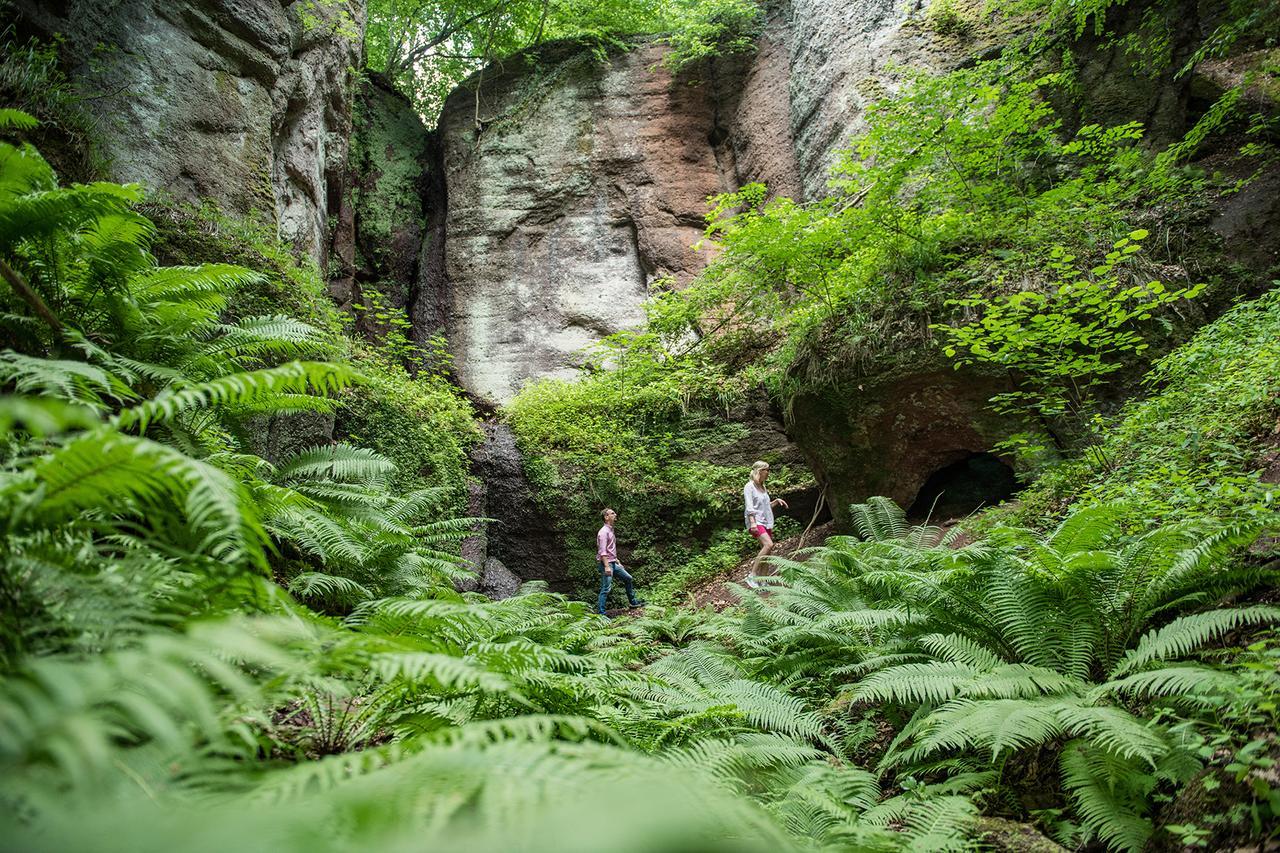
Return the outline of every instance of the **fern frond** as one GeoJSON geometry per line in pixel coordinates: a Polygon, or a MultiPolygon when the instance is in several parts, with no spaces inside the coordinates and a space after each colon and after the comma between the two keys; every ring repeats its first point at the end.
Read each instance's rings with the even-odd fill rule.
{"type": "Polygon", "coordinates": [[[291,362],[282,366],[234,374],[184,388],[164,391],[155,398],[120,412],[114,419],[114,424],[121,429],[137,428],[144,431],[152,421],[165,422],[182,413],[200,409],[253,402],[275,394],[309,392],[321,395],[331,394],[353,385],[359,376],[353,369],[341,365],[318,362],[291,362]]]}
{"type": "Polygon", "coordinates": [[[1169,748],[1168,742],[1154,727],[1120,708],[1105,706],[1068,705],[1064,704],[1059,712],[1067,734],[1086,737],[1088,741],[1126,759],[1140,759],[1155,767],[1158,758],[1169,748]]]}
{"type": "Polygon", "coordinates": [[[38,189],[45,174],[31,154],[25,154],[5,144],[5,156],[0,158],[0,168],[7,174],[0,182],[0,248],[8,249],[23,241],[43,239],[60,232],[74,232],[101,217],[127,212],[129,206],[140,202],[144,194],[139,185],[122,185],[103,182],[58,189],[38,189]],[[21,168],[21,177],[10,177],[21,168]],[[12,194],[24,189],[31,190],[21,194],[12,194]]]}
{"type": "Polygon", "coordinates": [[[225,359],[258,360],[268,357],[280,359],[314,359],[332,357],[338,352],[330,334],[302,321],[283,315],[242,318],[233,325],[221,325],[217,327],[218,336],[201,346],[193,362],[214,368],[225,359]]]}
{"type": "Polygon", "coordinates": [[[437,690],[477,690],[494,693],[507,691],[512,698],[517,698],[510,683],[500,675],[461,658],[443,654],[423,652],[390,652],[374,655],[370,662],[371,670],[384,680],[398,679],[416,684],[426,684],[437,690]]]}
{"type": "Polygon", "coordinates": [[[175,266],[157,267],[134,276],[130,282],[131,289],[138,300],[144,303],[165,303],[196,302],[200,304],[219,305],[225,304],[225,300],[209,302],[209,297],[222,297],[244,287],[261,282],[264,278],[261,274],[242,267],[226,264],[207,264],[199,266],[175,266]]]}
{"type": "Polygon", "coordinates": [[[348,578],[317,572],[303,572],[291,580],[288,587],[289,591],[299,597],[331,603],[350,605],[373,598],[372,593],[364,586],[348,578]]]}
{"type": "Polygon", "coordinates": [[[577,741],[592,739],[620,744],[626,743],[617,732],[593,719],[579,716],[550,714],[530,714],[469,722],[462,726],[442,729],[432,735],[430,740],[442,743],[458,745],[484,745],[515,741],[522,742],[546,742],[554,740],[577,741]]]}
{"type": "Polygon", "coordinates": [[[1269,606],[1259,605],[1250,607],[1220,609],[1182,617],[1161,628],[1153,630],[1143,636],[1136,647],[1125,655],[1111,673],[1113,679],[1153,661],[1182,657],[1205,644],[1243,626],[1280,622],[1280,608],[1269,606]]]}
{"type": "Polygon", "coordinates": [[[1096,695],[1101,696],[1109,693],[1140,698],[1156,698],[1222,695],[1222,691],[1238,683],[1238,678],[1228,673],[1202,666],[1185,664],[1141,672],[1108,682],[1098,687],[1096,695]]]}
{"type": "Polygon", "coordinates": [[[89,407],[65,403],[58,400],[6,395],[0,395],[0,437],[7,436],[19,429],[39,439],[78,429],[89,429],[101,424],[97,414],[89,407]]]}
{"type": "Polygon", "coordinates": [[[862,680],[854,694],[855,701],[889,701],[906,704],[940,703],[954,698],[977,677],[981,675],[981,671],[963,663],[951,661],[935,661],[926,663],[912,663],[894,666],[874,673],[862,680]]]}
{"type": "Polygon", "coordinates": [[[196,536],[193,548],[233,564],[245,559],[263,564],[262,545],[266,539],[253,505],[243,487],[219,469],[156,442],[97,429],[70,442],[39,460],[34,469],[37,481],[45,487],[40,506],[50,523],[84,511],[109,511],[130,516],[155,503],[176,505],[185,515],[191,532],[196,536]]]}
{"type": "Polygon", "coordinates": [[[101,409],[106,407],[106,400],[122,402],[134,399],[138,396],[124,381],[109,371],[83,362],[32,357],[10,351],[0,352],[0,383],[11,383],[18,394],[44,396],[101,409]]]}
{"type": "Polygon", "coordinates": [[[339,443],[299,451],[278,465],[276,473],[277,479],[282,482],[294,482],[310,480],[324,480],[373,486],[382,485],[395,470],[395,464],[389,459],[373,450],[339,443]]]}
{"type": "Polygon", "coordinates": [[[1074,740],[1065,744],[1060,761],[1063,785],[1086,828],[1114,849],[1132,851],[1141,850],[1152,832],[1151,822],[1137,814],[1133,800],[1124,796],[1125,788],[1132,789],[1135,779],[1142,779],[1143,775],[1131,766],[1112,761],[1084,741],[1074,740]]]}
{"type": "Polygon", "coordinates": [[[867,503],[851,505],[849,509],[852,523],[855,530],[862,539],[870,541],[881,541],[904,538],[907,532],[906,513],[893,501],[884,497],[876,496],[868,499],[867,503]]]}
{"type": "Polygon", "coordinates": [[[1003,663],[999,657],[970,637],[958,634],[932,634],[921,637],[918,641],[923,648],[931,654],[945,661],[957,663],[981,671],[994,669],[1003,663]]]}
{"type": "Polygon", "coordinates": [[[19,109],[11,108],[0,108],[0,130],[32,130],[38,127],[40,123],[35,117],[19,109]]]}

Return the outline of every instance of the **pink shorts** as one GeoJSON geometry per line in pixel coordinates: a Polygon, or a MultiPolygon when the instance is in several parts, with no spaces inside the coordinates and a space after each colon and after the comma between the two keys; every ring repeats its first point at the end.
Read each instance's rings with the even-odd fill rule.
{"type": "Polygon", "coordinates": [[[762,525],[757,525],[748,529],[752,536],[758,539],[763,535],[767,533],[772,540],[773,536],[773,530],[765,527],[762,525]]]}

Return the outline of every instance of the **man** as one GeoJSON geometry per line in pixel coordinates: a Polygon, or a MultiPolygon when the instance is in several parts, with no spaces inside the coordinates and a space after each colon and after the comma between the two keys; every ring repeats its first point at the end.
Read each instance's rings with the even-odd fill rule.
{"type": "Polygon", "coordinates": [[[602,575],[602,584],[598,599],[598,613],[603,616],[606,609],[606,602],[615,577],[619,578],[624,584],[631,607],[639,607],[647,603],[642,599],[636,599],[632,577],[618,562],[614,529],[617,514],[612,508],[606,508],[603,512],[604,524],[597,534],[598,567],[602,575]]]}

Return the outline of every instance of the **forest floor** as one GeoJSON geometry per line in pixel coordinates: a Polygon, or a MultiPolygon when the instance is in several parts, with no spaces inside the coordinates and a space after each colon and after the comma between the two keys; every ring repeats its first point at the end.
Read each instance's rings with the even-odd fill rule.
{"type": "MultiPolygon", "coordinates": [[[[690,589],[681,605],[694,609],[700,609],[710,606],[719,611],[739,603],[738,594],[729,584],[741,584],[746,578],[755,555],[743,560],[731,570],[699,583],[690,589]]],[[[823,545],[828,537],[835,534],[834,522],[830,521],[813,527],[803,539],[803,545],[805,549],[823,545]]],[[[777,541],[773,555],[793,560],[801,546],[802,536],[797,536],[777,541]]],[[[645,608],[615,608],[606,610],[606,615],[613,617],[624,615],[638,616],[643,614],[645,608]]],[[[773,574],[776,570],[766,565],[762,570],[763,575],[773,574]]]]}

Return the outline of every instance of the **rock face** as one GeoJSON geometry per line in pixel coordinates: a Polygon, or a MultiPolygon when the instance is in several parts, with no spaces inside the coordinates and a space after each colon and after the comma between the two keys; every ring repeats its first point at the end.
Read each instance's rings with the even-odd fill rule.
{"type": "Polygon", "coordinates": [[[555,518],[537,506],[533,490],[525,475],[523,460],[512,432],[505,424],[492,422],[484,425],[486,439],[472,454],[473,471],[479,482],[472,492],[469,511],[474,516],[492,518],[493,522],[463,543],[463,556],[471,562],[479,574],[479,588],[491,596],[513,585],[508,575],[520,580],[544,579],[553,591],[568,592],[572,590],[564,547],[555,529],[555,518]]]}
{"type": "Polygon", "coordinates": [[[309,3],[304,0],[125,0],[109,3],[98,0],[17,0],[16,7],[23,28],[47,37],[62,34],[74,81],[94,98],[86,103],[99,119],[102,140],[115,180],[141,182],[183,201],[211,200],[230,213],[260,215],[276,223],[281,236],[320,263],[325,262],[330,194],[340,183],[346,161],[352,69],[359,65],[364,13],[360,0],[309,3]]]}
{"type": "MultiPolygon", "coordinates": [[[[436,214],[443,211],[432,191],[437,174],[435,140],[407,99],[375,75],[362,83],[355,100],[349,158],[343,193],[333,233],[329,281],[331,294],[343,308],[361,302],[366,291],[376,291],[388,306],[403,309],[409,307],[430,264],[429,234],[436,214]]],[[[375,335],[386,330],[367,314],[359,320],[362,332],[375,335]]]]}
{"type": "Polygon", "coordinates": [[[547,376],[572,377],[582,349],[612,333],[641,324],[650,282],[663,276],[682,284],[702,269],[704,258],[692,249],[701,232],[707,196],[733,188],[718,160],[715,107],[706,87],[681,85],[655,66],[662,54],[653,46],[620,55],[603,64],[578,48],[556,47],[518,59],[474,77],[448,98],[439,126],[448,194],[445,270],[447,323],[460,380],[467,389],[488,403],[506,402],[527,379],[547,376]]]}
{"type": "MultiPolygon", "coordinates": [[[[675,78],[661,66],[664,50],[655,44],[599,61],[579,47],[555,44],[517,57],[474,76],[449,97],[439,125],[447,199],[443,288],[446,322],[460,381],[483,402],[504,403],[529,379],[574,376],[583,349],[619,330],[638,326],[650,284],[664,277],[678,288],[703,269],[711,253],[692,249],[704,230],[707,197],[761,180],[775,193],[811,199],[824,193],[830,167],[852,134],[861,128],[866,106],[900,84],[905,69],[951,69],[986,46],[978,35],[961,38],[925,21],[925,0],[904,4],[891,0],[793,0],[770,19],[754,55],[723,58],[675,78]]],[[[978,2],[956,5],[976,21],[985,14],[978,2]]]]}
{"type": "Polygon", "coordinates": [[[930,57],[907,37],[918,28],[903,28],[906,23],[918,17],[925,3],[918,0],[791,0],[788,17],[789,87],[791,126],[803,195],[808,198],[822,196],[834,153],[858,127],[864,106],[887,93],[887,64],[909,57],[909,64],[918,67],[930,57]]]}
{"type": "Polygon", "coordinates": [[[826,393],[801,396],[795,401],[790,433],[804,453],[819,482],[825,484],[831,509],[839,523],[848,524],[848,504],[860,502],[872,495],[886,495],[905,508],[913,506],[932,474],[985,452],[1009,431],[988,410],[987,399],[1004,388],[998,380],[944,369],[885,379],[870,378],[829,388],[826,393]]]}

